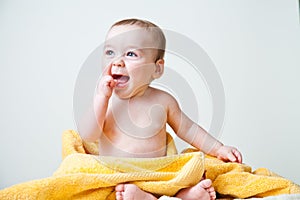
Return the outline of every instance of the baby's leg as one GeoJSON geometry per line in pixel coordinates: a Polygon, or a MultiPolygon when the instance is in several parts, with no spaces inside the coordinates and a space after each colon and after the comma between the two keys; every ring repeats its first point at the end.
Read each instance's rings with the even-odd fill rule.
{"type": "Polygon", "coordinates": [[[216,199],[216,194],[214,188],[212,187],[212,183],[210,179],[204,179],[206,180],[201,180],[198,184],[192,187],[186,188],[181,190],[177,193],[176,197],[180,198],[184,200],[212,200],[216,199]]]}
{"type": "Polygon", "coordinates": [[[116,199],[119,200],[158,200],[153,195],[142,190],[140,188],[133,184],[120,184],[115,187],[116,193],[116,199]]]}

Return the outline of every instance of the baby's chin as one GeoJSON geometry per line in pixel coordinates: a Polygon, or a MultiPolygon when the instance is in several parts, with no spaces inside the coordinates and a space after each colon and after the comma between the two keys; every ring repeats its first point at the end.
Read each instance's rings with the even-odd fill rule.
{"type": "Polygon", "coordinates": [[[132,98],[134,95],[133,96],[132,92],[128,91],[128,88],[115,88],[114,90],[114,94],[119,98],[124,100],[132,98]]]}

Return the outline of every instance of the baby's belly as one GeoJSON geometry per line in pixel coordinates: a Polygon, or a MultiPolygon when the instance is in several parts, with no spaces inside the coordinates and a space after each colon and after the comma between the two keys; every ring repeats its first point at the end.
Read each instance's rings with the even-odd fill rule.
{"type": "Polygon", "coordinates": [[[166,155],[166,134],[165,129],[153,136],[148,138],[137,137],[133,137],[133,135],[124,134],[124,133],[104,134],[101,136],[99,144],[99,154],[105,156],[129,157],[160,157],[166,155]]]}

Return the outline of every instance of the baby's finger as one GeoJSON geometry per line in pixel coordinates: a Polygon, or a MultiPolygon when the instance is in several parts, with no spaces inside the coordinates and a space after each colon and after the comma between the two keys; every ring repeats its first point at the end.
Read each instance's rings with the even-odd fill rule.
{"type": "Polygon", "coordinates": [[[108,85],[112,88],[114,88],[116,86],[117,82],[118,81],[113,79],[110,81],[110,85],[108,85]]]}
{"type": "Polygon", "coordinates": [[[108,75],[103,75],[101,79],[100,78],[100,83],[98,84],[111,87],[111,82],[113,82],[114,81],[112,77],[108,75]]]}
{"type": "Polygon", "coordinates": [[[107,65],[109,66],[104,67],[102,74],[102,76],[108,75],[111,76],[111,72],[112,64],[107,65]]]}
{"type": "Polygon", "coordinates": [[[237,150],[234,150],[233,152],[237,159],[238,164],[239,163],[242,163],[242,157],[241,153],[237,150]]]}
{"type": "Polygon", "coordinates": [[[97,89],[96,90],[98,94],[102,94],[100,93],[107,95],[105,96],[110,96],[111,94],[111,90],[112,92],[113,87],[115,87],[115,83],[114,79],[110,76],[108,75],[104,75],[106,76],[102,76],[97,86],[97,89]]]}
{"type": "Polygon", "coordinates": [[[230,152],[228,155],[228,160],[232,162],[236,162],[237,160],[236,156],[232,153],[234,152],[230,152]]]}

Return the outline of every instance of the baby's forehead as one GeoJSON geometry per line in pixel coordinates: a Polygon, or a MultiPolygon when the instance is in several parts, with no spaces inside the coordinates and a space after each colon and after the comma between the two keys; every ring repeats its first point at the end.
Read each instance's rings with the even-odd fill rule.
{"type": "Polygon", "coordinates": [[[108,46],[114,46],[122,44],[127,44],[132,46],[136,46],[142,48],[158,48],[159,44],[157,39],[155,35],[151,29],[141,27],[134,25],[118,25],[120,26],[115,26],[110,29],[108,33],[105,41],[105,45],[108,46]]]}
{"type": "Polygon", "coordinates": [[[109,38],[124,34],[124,35],[128,35],[127,36],[131,34],[138,35],[153,35],[153,33],[152,28],[149,28],[141,27],[137,25],[119,25],[111,27],[107,34],[107,39],[111,39],[109,38]]]}

